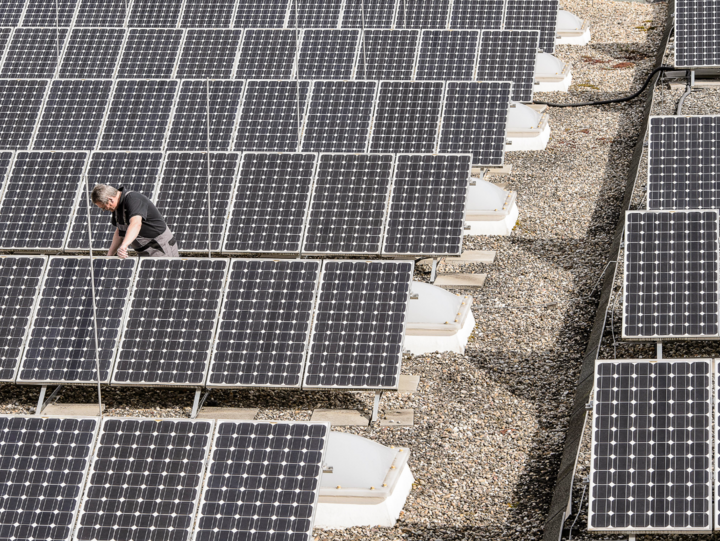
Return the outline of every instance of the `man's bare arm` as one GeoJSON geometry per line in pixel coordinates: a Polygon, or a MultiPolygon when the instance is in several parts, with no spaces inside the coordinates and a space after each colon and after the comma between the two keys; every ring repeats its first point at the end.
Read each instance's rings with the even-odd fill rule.
{"type": "Polygon", "coordinates": [[[119,234],[119,230],[116,228],[111,245],[108,251],[107,255],[112,256],[116,254],[116,252],[122,241],[122,236],[121,238],[119,234]]]}
{"type": "Polygon", "coordinates": [[[118,249],[118,256],[123,259],[127,258],[127,250],[130,245],[138,236],[142,225],[142,216],[134,216],[130,218],[130,223],[127,229],[121,245],[118,249]]]}

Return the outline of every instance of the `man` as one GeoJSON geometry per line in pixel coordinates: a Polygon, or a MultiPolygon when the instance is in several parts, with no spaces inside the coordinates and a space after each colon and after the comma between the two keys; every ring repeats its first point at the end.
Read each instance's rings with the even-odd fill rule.
{"type": "Polygon", "coordinates": [[[128,247],[132,247],[139,256],[166,257],[179,257],[177,242],[155,205],[145,196],[137,192],[125,191],[123,187],[115,188],[109,185],[99,184],[94,187],[91,196],[92,202],[101,209],[112,212],[112,225],[116,227],[112,242],[107,255],[112,256],[116,254],[122,259],[127,258],[128,247]]]}

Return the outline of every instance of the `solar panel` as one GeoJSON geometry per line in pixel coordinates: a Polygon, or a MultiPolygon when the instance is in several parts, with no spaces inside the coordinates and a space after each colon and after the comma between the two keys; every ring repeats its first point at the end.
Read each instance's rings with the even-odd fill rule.
{"type": "Polygon", "coordinates": [[[189,27],[198,28],[209,27],[218,28],[223,27],[227,28],[232,26],[232,17],[235,5],[235,0],[185,0],[185,4],[181,24],[182,27],[189,27]]]}
{"type": "Polygon", "coordinates": [[[298,63],[299,79],[351,79],[353,74],[356,56],[360,41],[360,30],[351,30],[306,29],[302,33],[302,40],[298,63]]]}
{"type": "Polygon", "coordinates": [[[0,77],[7,78],[52,78],[55,73],[59,56],[62,54],[65,40],[68,30],[64,28],[16,28],[5,56],[0,77]]]}
{"type": "Polygon", "coordinates": [[[416,30],[366,30],[364,34],[364,45],[361,41],[356,70],[356,79],[383,80],[412,80],[420,32],[416,30]],[[365,69],[366,61],[368,66],[367,73],[365,69]]]}
{"type": "Polygon", "coordinates": [[[229,150],[244,81],[222,80],[217,81],[197,80],[186,80],[182,82],[167,142],[167,150],[207,150],[209,137],[210,150],[229,150]],[[210,103],[209,134],[207,108],[210,103]]]}
{"type": "Polygon", "coordinates": [[[314,178],[316,154],[306,154],[244,153],[224,238],[223,252],[252,253],[299,253],[301,244],[305,216],[309,202],[311,186],[314,178]]]}
{"type": "Polygon", "coordinates": [[[67,27],[71,25],[76,6],[77,0],[27,0],[25,8],[22,26],[29,27],[67,27]]]}
{"type": "Polygon", "coordinates": [[[140,258],[129,311],[112,377],[112,383],[124,385],[162,385],[203,386],[225,279],[228,261],[223,259],[140,258]]]}
{"type": "Polygon", "coordinates": [[[99,149],[104,150],[158,150],[162,148],[173,105],[178,82],[171,80],[119,80],[116,85],[105,123],[99,149]]]}
{"type": "Polygon", "coordinates": [[[423,30],[421,36],[421,42],[416,72],[415,80],[473,80],[477,60],[479,32],[472,30],[467,31],[447,30],[423,30]]]}
{"type": "Polygon", "coordinates": [[[665,116],[667,117],[650,117],[648,185],[647,183],[648,210],[698,209],[703,208],[711,209],[720,208],[720,157],[717,151],[720,132],[720,116],[665,116]]]}
{"type": "Polygon", "coordinates": [[[0,80],[0,149],[28,149],[35,125],[41,109],[48,81],[40,80],[0,80]]]}
{"type": "Polygon", "coordinates": [[[4,53],[7,44],[10,38],[13,28],[0,28],[0,59],[4,53]]]}
{"type": "Polygon", "coordinates": [[[303,386],[315,388],[351,388],[396,389],[398,385],[406,314],[413,272],[413,262],[379,261],[324,261],[303,386]]]}
{"type": "Polygon", "coordinates": [[[345,0],[341,25],[342,28],[374,28],[378,29],[383,28],[387,29],[392,28],[395,15],[396,5],[396,1],[380,0],[345,0]]]}
{"type": "Polygon", "coordinates": [[[372,131],[370,147],[370,152],[407,152],[430,153],[435,151],[437,135],[442,107],[444,83],[435,82],[381,81],[372,131]]]}
{"type": "Polygon", "coordinates": [[[2,255],[0,259],[0,289],[3,293],[0,297],[0,340],[3,345],[0,349],[0,381],[14,381],[15,376],[27,332],[29,326],[46,261],[46,256],[12,256],[2,255]]]}
{"type": "Polygon", "coordinates": [[[218,421],[197,520],[194,541],[258,539],[310,541],[317,502],[329,429],[328,424],[218,421]]]}
{"type": "Polygon", "coordinates": [[[0,249],[57,250],[62,249],[69,226],[86,158],[86,152],[19,152],[16,156],[12,172],[7,182],[0,208],[0,249]],[[38,194],[49,194],[53,197],[42,197],[38,194]]]}
{"type": "Polygon", "coordinates": [[[293,29],[245,29],[242,47],[239,53],[236,77],[240,79],[288,79],[292,77],[298,52],[298,43],[300,39],[300,32],[293,29]]]}
{"type": "MultiPolygon", "coordinates": [[[[18,374],[18,383],[97,383],[97,373],[92,285],[90,271],[90,259],[86,257],[50,257],[18,374]]],[[[101,382],[108,383],[111,368],[123,321],[127,299],[132,282],[137,259],[99,258],[93,257],[101,382]]]]}
{"type": "Polygon", "coordinates": [[[557,21],[559,5],[559,0],[507,0],[505,11],[504,30],[540,30],[539,47],[546,53],[554,53],[557,21]]]}
{"type": "Polygon", "coordinates": [[[340,254],[379,254],[393,169],[393,156],[374,154],[321,154],[308,216],[302,252],[307,253],[340,254]]]}
{"type": "Polygon", "coordinates": [[[235,27],[244,28],[284,28],[286,20],[289,0],[244,0],[238,3],[236,10],[235,27]]]}
{"type": "Polygon", "coordinates": [[[447,28],[451,0],[398,0],[397,14],[395,28],[436,29],[442,29],[447,28]]]}
{"type": "Polygon", "coordinates": [[[302,151],[365,152],[373,113],[377,82],[373,81],[315,81],[306,119],[302,145],[302,151]]]}
{"type": "Polygon", "coordinates": [[[675,3],[675,67],[720,67],[720,37],[717,31],[720,14],[720,6],[712,0],[683,0],[675,3]]]}
{"type": "Polygon", "coordinates": [[[298,136],[300,132],[310,89],[310,81],[254,81],[247,81],[241,114],[237,130],[235,150],[293,152],[298,149],[298,136]]]}
{"type": "Polygon", "coordinates": [[[118,69],[117,77],[129,79],[136,78],[168,78],[172,77],[183,34],[183,30],[163,29],[136,29],[130,29],[118,69]]]}
{"type": "Polygon", "coordinates": [[[471,152],[473,156],[473,165],[482,166],[498,166],[503,164],[508,112],[512,90],[512,84],[508,82],[448,82],[445,98],[445,104],[439,141],[439,153],[462,153],[471,152]]]}
{"type": "MultiPolygon", "coordinates": [[[[127,191],[137,191],[152,199],[164,154],[157,152],[93,152],[85,177],[91,189],[96,184],[107,184],[119,187],[124,186],[127,191]]],[[[109,213],[102,211],[95,205],[91,205],[91,218],[93,245],[93,250],[103,250],[102,255],[109,249],[114,233],[109,213]]],[[[88,250],[86,193],[82,193],[78,199],[78,205],[74,215],[73,224],[65,248],[67,250],[88,250]]],[[[88,190],[83,184],[80,190],[88,190]]]]}
{"type": "Polygon", "coordinates": [[[0,416],[0,474],[4,478],[0,488],[0,495],[3,510],[0,514],[0,530],[6,540],[65,540],[70,539],[99,423],[96,418],[65,418],[18,416],[0,416]]]}
{"type": "Polygon", "coordinates": [[[173,28],[177,26],[180,13],[184,0],[163,0],[161,3],[156,0],[133,0],[130,14],[127,25],[129,27],[168,27],[173,28]]]}
{"type": "Polygon", "coordinates": [[[668,338],[687,339],[718,336],[718,211],[695,211],[653,212],[637,211],[626,213],[624,285],[623,338],[668,338]]]}
{"type": "Polygon", "coordinates": [[[340,22],[343,0],[330,0],[314,1],[290,0],[287,27],[292,28],[298,27],[301,28],[337,28],[340,22]],[[298,15],[298,22],[296,25],[296,12],[298,15]]]}
{"type": "Polygon", "coordinates": [[[234,178],[239,158],[239,154],[229,153],[210,153],[210,173],[211,229],[211,239],[208,238],[208,165],[206,152],[196,153],[167,153],[157,197],[157,207],[178,240],[179,249],[184,252],[207,252],[209,239],[212,251],[219,251],[232,192],[234,178]]]}
{"type": "Polygon", "coordinates": [[[80,0],[80,4],[74,25],[77,27],[123,27],[127,14],[127,6],[131,3],[126,0],[103,0],[101,3],[96,0],[80,0]]]}
{"type": "Polygon", "coordinates": [[[382,254],[439,255],[459,255],[462,251],[462,242],[467,192],[471,175],[472,155],[400,155],[397,159],[382,254]]]}
{"type": "Polygon", "coordinates": [[[33,145],[34,150],[92,150],[95,146],[110,96],[113,84],[111,80],[54,80],[51,86],[36,133],[33,145]]]}
{"type": "Polygon", "coordinates": [[[504,0],[453,0],[452,11],[450,17],[450,28],[455,29],[469,29],[473,30],[494,29],[500,29],[502,26],[505,2],[504,0]]]}
{"type": "Polygon", "coordinates": [[[482,81],[509,81],[513,83],[511,100],[530,103],[533,99],[535,65],[539,43],[539,32],[535,30],[485,30],[481,34],[478,69],[476,79],[482,81]]]}
{"type": "Polygon", "coordinates": [[[596,364],[588,521],[588,530],[680,533],[712,530],[711,501],[711,368],[708,360],[642,362],[638,361],[600,361],[596,364]]]}
{"type": "Polygon", "coordinates": [[[74,540],[81,541],[103,540],[114,541],[189,540],[198,503],[213,430],[213,421],[205,420],[104,418],[80,508],[74,540]]]}
{"type": "Polygon", "coordinates": [[[117,62],[124,39],[125,30],[120,28],[77,28],[72,30],[59,72],[59,78],[113,78],[117,62]]]}
{"type": "Polygon", "coordinates": [[[20,21],[25,3],[25,0],[4,0],[0,5],[0,26],[7,27],[14,27],[18,25],[20,21]]]}
{"type": "Polygon", "coordinates": [[[200,29],[187,29],[185,39],[178,64],[176,77],[182,79],[198,79],[202,78],[217,79],[226,79],[231,77],[233,70],[238,47],[242,34],[242,30],[200,29]]]}
{"type": "Polygon", "coordinates": [[[227,387],[250,386],[275,387],[300,387],[320,266],[320,261],[296,260],[274,261],[257,259],[245,260],[233,258],[208,377],[208,386],[227,387]]]}

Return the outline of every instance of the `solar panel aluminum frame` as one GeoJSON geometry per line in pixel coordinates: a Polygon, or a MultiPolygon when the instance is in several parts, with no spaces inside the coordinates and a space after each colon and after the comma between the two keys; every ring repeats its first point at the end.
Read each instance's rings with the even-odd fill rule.
{"type": "MultiPolygon", "coordinates": [[[[713,517],[712,487],[714,483],[712,479],[713,468],[713,459],[716,454],[713,450],[713,430],[712,425],[714,394],[713,396],[713,366],[716,360],[685,358],[681,359],[664,359],[657,361],[653,359],[623,360],[619,359],[613,360],[596,360],[593,379],[593,417],[598,410],[599,403],[595,398],[599,373],[599,366],[603,364],[623,362],[645,362],[652,363],[659,362],[708,361],[710,378],[709,377],[708,389],[710,410],[708,414],[709,420],[708,424],[709,428],[708,463],[708,505],[710,517],[708,529],[681,529],[669,527],[662,529],[614,528],[595,528],[591,527],[593,503],[594,499],[592,487],[593,479],[592,474],[596,457],[595,451],[596,441],[596,431],[593,423],[591,427],[590,465],[588,505],[587,512],[587,531],[592,532],[606,532],[631,534],[636,533],[644,534],[651,533],[683,534],[698,533],[712,533],[713,517]]],[[[714,377],[718,377],[716,371],[714,377]]],[[[717,445],[717,439],[714,443],[717,445]]]]}
{"type": "Polygon", "coordinates": [[[32,323],[34,321],[42,287],[44,281],[47,268],[48,256],[42,255],[35,255],[13,254],[15,255],[0,254],[0,259],[11,258],[40,259],[44,260],[39,281],[33,300],[28,319],[28,326],[24,329],[24,333],[21,340],[21,345],[19,349],[19,353],[12,376],[8,379],[4,379],[0,378],[0,382],[14,383],[18,375],[21,363],[24,356],[27,345],[27,341],[32,323]]]}
{"type": "MultiPolygon", "coordinates": [[[[30,338],[35,327],[37,311],[48,277],[48,272],[50,268],[50,260],[57,259],[85,259],[90,260],[90,256],[50,256],[45,266],[42,279],[35,301],[32,317],[26,333],[22,353],[16,370],[15,383],[25,385],[61,385],[66,384],[76,386],[93,386],[97,385],[97,380],[85,382],[72,380],[73,381],[59,380],[18,380],[20,368],[24,362],[28,339],[30,338]]],[[[102,384],[109,384],[113,371],[117,353],[121,339],[123,335],[126,322],[129,311],[131,297],[126,302],[120,322],[117,339],[110,359],[110,363],[108,369],[108,377],[100,382],[102,384]]],[[[138,266],[137,258],[128,258],[134,260],[133,273],[131,281],[130,290],[133,287],[138,266]]],[[[100,256],[93,256],[91,260],[104,259],[112,260],[116,257],[100,256]]],[[[97,372],[94,368],[93,372],[97,372]]]]}
{"type": "Polygon", "coordinates": [[[679,65],[677,61],[678,55],[678,43],[680,40],[678,34],[679,34],[678,29],[683,27],[682,25],[677,23],[682,20],[679,17],[678,9],[680,2],[676,1],[674,4],[675,37],[675,45],[673,53],[673,63],[676,68],[681,69],[699,69],[708,68],[712,69],[716,68],[720,68],[720,64],[706,65],[700,65],[696,66],[690,65],[679,65]]]}
{"type": "MultiPolygon", "coordinates": [[[[38,110],[37,118],[35,120],[29,141],[26,149],[15,149],[16,156],[18,152],[29,151],[34,147],[37,134],[40,128],[41,121],[44,114],[46,105],[52,89],[52,83],[57,79],[53,78],[54,79],[31,79],[37,81],[45,81],[47,84],[43,92],[43,96],[41,104],[38,110]]],[[[63,152],[72,152],[72,150],[68,151],[61,151],[63,152]]],[[[46,152],[52,152],[48,150],[43,150],[46,152]]]]}
{"type": "MultiPolygon", "coordinates": [[[[316,279],[307,331],[302,355],[303,359],[297,385],[279,385],[265,384],[261,385],[257,384],[242,385],[236,384],[215,384],[209,383],[209,369],[206,375],[206,381],[205,388],[209,389],[216,388],[258,388],[295,389],[300,390],[304,379],[304,375],[313,323],[319,288],[320,278],[322,271],[323,261],[316,259],[301,259],[302,262],[318,262],[318,271],[316,279]]],[[[227,301],[227,293],[228,281],[226,277],[226,282],[220,314],[216,326],[215,334],[217,335],[217,326],[219,326],[227,301]]],[[[214,337],[212,344],[209,366],[212,364],[214,356],[217,352],[217,337],[214,337]]],[[[244,258],[232,258],[231,261],[262,261],[268,259],[244,258]]],[[[232,271],[231,267],[227,272],[228,277],[232,271]]]]}
{"type": "MultiPolygon", "coordinates": [[[[623,270],[623,276],[622,294],[623,308],[621,323],[622,333],[622,339],[630,341],[659,341],[657,342],[670,341],[705,340],[716,340],[720,339],[720,329],[717,335],[681,335],[683,336],[669,335],[635,336],[626,336],[625,331],[626,312],[625,309],[625,301],[627,293],[626,289],[627,287],[626,270],[623,270]]],[[[695,212],[694,210],[680,210],[676,211],[670,210],[665,211],[661,210],[646,211],[642,210],[636,210],[634,211],[626,211],[625,219],[625,228],[623,234],[624,249],[623,254],[623,269],[628,268],[627,231],[627,216],[630,214],[682,213],[687,212],[695,212]]],[[[696,212],[714,212],[719,216],[716,222],[718,227],[717,236],[720,245],[720,214],[719,210],[701,209],[696,212]]],[[[718,270],[718,274],[720,277],[720,250],[715,253],[716,259],[715,259],[718,270]]]]}
{"type": "MultiPolygon", "coordinates": [[[[110,382],[110,386],[127,387],[163,387],[186,388],[196,389],[205,387],[209,371],[211,359],[211,354],[213,349],[218,326],[222,301],[218,302],[218,306],[215,313],[214,323],[212,337],[209,342],[209,347],[207,351],[207,357],[205,361],[206,366],[203,374],[202,383],[195,384],[177,383],[166,383],[144,382],[134,383],[116,381],[116,370],[117,358],[121,350],[121,346],[125,338],[127,328],[127,324],[136,294],[136,289],[141,263],[144,260],[159,259],[157,258],[144,258],[138,258],[138,263],[135,268],[135,273],[126,307],[126,311],[122,328],[112,366],[110,382]]],[[[227,286],[227,280],[229,272],[229,259],[221,258],[180,257],[172,259],[207,261],[222,261],[226,262],[224,266],[224,274],[220,291],[221,299],[224,299],[227,286]]]]}
{"type": "Polygon", "coordinates": [[[18,152],[28,152],[23,150],[0,150],[0,154],[8,152],[12,155],[11,156],[10,161],[4,175],[0,175],[0,206],[3,201],[8,182],[10,178],[12,172],[14,168],[15,162],[18,152]]]}
{"type": "MultiPolygon", "coordinates": [[[[0,54],[0,72],[4,66],[5,60],[9,52],[10,47],[9,47],[13,40],[14,34],[18,27],[11,27],[4,49],[0,54]]],[[[23,6],[23,10],[21,14],[20,20],[22,20],[28,2],[26,0],[23,6]]],[[[48,81],[48,86],[50,83],[48,81]]]]}
{"type": "MultiPolygon", "coordinates": [[[[387,209],[385,217],[385,222],[383,226],[383,237],[381,251],[382,257],[388,257],[401,258],[405,256],[412,258],[419,255],[426,256],[435,256],[440,257],[447,256],[452,254],[434,252],[432,253],[424,253],[420,254],[411,252],[399,253],[395,252],[387,253],[386,248],[388,222],[390,218],[390,210],[395,190],[395,182],[397,171],[397,161],[400,156],[426,156],[429,154],[417,153],[401,153],[396,155],[396,157],[393,168],[393,175],[391,179],[391,186],[387,209]]],[[[472,181],[472,153],[451,153],[441,155],[460,156],[470,156],[470,165],[468,169],[468,179],[465,191],[465,203],[464,216],[466,215],[467,209],[467,205],[468,191],[472,181]]],[[[460,245],[462,246],[463,233],[464,229],[460,230],[460,245]]],[[[457,254],[461,255],[462,250],[457,254]]]]}
{"type": "MultiPolygon", "coordinates": [[[[113,75],[112,84],[110,92],[105,111],[96,140],[95,146],[92,150],[93,152],[97,151],[101,151],[100,147],[108,118],[110,113],[110,107],[114,98],[117,86],[117,81],[116,74],[120,64],[120,57],[118,57],[113,75]]],[[[102,151],[105,152],[113,152],[110,149],[102,151]]],[[[124,40],[122,46],[124,49],[125,42],[124,40]]],[[[114,150],[119,152],[123,150],[118,149],[114,150]]],[[[133,150],[125,150],[129,152],[133,150]]],[[[125,38],[127,38],[127,32],[125,38]]],[[[47,86],[51,87],[51,84],[47,86]]],[[[34,136],[33,138],[33,144],[34,142],[34,136]]],[[[120,52],[122,53],[122,48],[120,52]]]]}
{"type": "Polygon", "coordinates": [[[720,530],[720,423],[720,358],[716,358],[711,361],[710,373],[711,383],[711,414],[715,423],[711,430],[714,434],[714,440],[711,434],[711,453],[713,461],[711,464],[714,476],[712,483],[714,487],[714,504],[710,506],[710,512],[714,515],[710,521],[714,531],[720,530]]]}
{"type": "Polygon", "coordinates": [[[205,457],[202,461],[202,468],[198,475],[200,479],[197,491],[197,496],[194,501],[194,510],[191,516],[191,523],[188,531],[188,539],[195,528],[195,521],[199,508],[200,498],[205,486],[205,474],[208,468],[208,462],[211,455],[211,448],[214,438],[216,420],[212,419],[203,419],[199,420],[178,418],[160,418],[156,419],[137,417],[102,417],[96,432],[95,443],[92,456],[86,474],[78,501],[79,501],[74,526],[71,531],[73,532],[73,539],[79,539],[79,532],[81,525],[81,516],[84,514],[82,510],[88,497],[88,492],[91,486],[89,478],[94,469],[96,463],[100,458],[97,453],[106,423],[110,421],[150,421],[154,420],[158,422],[171,421],[179,422],[180,421],[193,424],[202,423],[210,423],[210,430],[208,436],[208,442],[204,449],[205,451],[205,457]]]}

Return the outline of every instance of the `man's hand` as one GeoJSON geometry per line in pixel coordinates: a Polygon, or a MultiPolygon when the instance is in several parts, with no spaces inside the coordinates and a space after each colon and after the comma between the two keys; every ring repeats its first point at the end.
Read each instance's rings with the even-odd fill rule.
{"type": "Polygon", "coordinates": [[[117,253],[118,257],[122,259],[126,259],[128,256],[127,250],[127,246],[123,244],[118,248],[117,253]]]}

